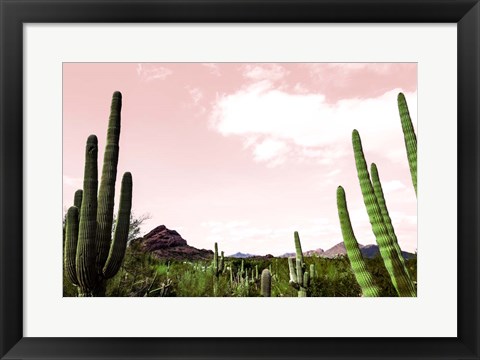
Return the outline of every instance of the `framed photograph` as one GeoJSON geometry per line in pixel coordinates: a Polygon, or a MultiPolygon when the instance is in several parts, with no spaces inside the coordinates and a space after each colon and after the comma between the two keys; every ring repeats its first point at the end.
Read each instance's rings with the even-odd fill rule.
{"type": "Polygon", "coordinates": [[[1,0],[1,147],[0,359],[69,358],[86,359],[223,358],[479,358],[479,248],[478,219],[480,7],[477,1],[287,2],[207,2],[53,1],[21,2],[1,0]]]}

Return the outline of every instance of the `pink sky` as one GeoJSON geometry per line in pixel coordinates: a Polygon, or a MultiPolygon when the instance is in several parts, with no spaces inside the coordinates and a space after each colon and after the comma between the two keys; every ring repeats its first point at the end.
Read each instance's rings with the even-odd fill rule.
{"type": "Polygon", "coordinates": [[[354,128],[359,129],[368,163],[377,163],[390,214],[402,249],[414,252],[417,246],[417,228],[416,197],[411,181],[396,101],[399,90],[405,93],[415,128],[417,116],[417,65],[397,63],[321,63],[222,63],[210,64],[188,63],[120,63],[85,64],[67,63],[63,69],[63,175],[64,211],[72,204],[74,191],[82,186],[85,142],[89,134],[97,134],[99,142],[99,168],[102,164],[111,95],[116,89],[123,93],[122,124],[116,195],[122,173],[129,170],[133,176],[133,212],[137,215],[149,213],[151,217],[142,229],[144,233],[161,224],[178,231],[192,246],[212,249],[215,241],[226,254],[241,252],[278,255],[294,251],[293,232],[299,231],[304,250],[321,248],[325,250],[342,241],[336,205],[336,187],[341,184],[345,189],[352,222],[358,241],[362,244],[375,243],[361,195],[351,144],[351,133],[354,128]]]}

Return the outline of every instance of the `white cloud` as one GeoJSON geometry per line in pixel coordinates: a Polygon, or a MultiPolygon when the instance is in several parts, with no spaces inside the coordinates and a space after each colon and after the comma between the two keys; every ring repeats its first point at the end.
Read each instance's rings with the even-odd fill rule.
{"type": "Polygon", "coordinates": [[[163,80],[169,76],[173,73],[173,71],[165,67],[154,65],[147,64],[143,64],[139,63],[136,69],[138,76],[143,80],[148,82],[154,80],[163,80]]]}
{"type": "Polygon", "coordinates": [[[287,146],[284,142],[269,138],[260,143],[256,144],[253,152],[255,161],[261,162],[262,161],[267,161],[280,156],[287,151],[287,146]]]}
{"type": "Polygon", "coordinates": [[[249,79],[256,81],[267,80],[272,81],[276,81],[281,79],[288,75],[289,72],[283,67],[277,64],[269,64],[255,65],[249,64],[244,66],[243,70],[243,76],[249,79]]]}
{"type": "Polygon", "coordinates": [[[390,181],[382,182],[382,189],[385,194],[391,193],[400,190],[405,189],[406,187],[401,181],[397,180],[394,180],[390,181]]]}
{"type": "MultiPolygon", "coordinates": [[[[250,147],[254,149],[253,155],[256,160],[273,161],[271,156],[259,156],[256,146],[251,143],[255,139],[260,142],[260,152],[266,140],[271,140],[269,148],[282,142],[294,147],[291,152],[298,157],[314,158],[321,163],[330,163],[334,160],[351,152],[351,134],[353,129],[359,129],[366,152],[377,151],[387,158],[392,151],[403,148],[403,138],[396,101],[398,90],[391,91],[377,98],[369,99],[351,99],[339,101],[335,104],[326,103],[324,95],[319,93],[302,94],[285,92],[274,87],[271,81],[263,80],[252,84],[232,94],[219,96],[213,108],[210,119],[211,128],[225,136],[241,136],[248,140],[250,147]]],[[[416,93],[406,94],[412,119],[416,120],[416,93]]],[[[279,156],[285,155],[279,152],[279,156]]]]}

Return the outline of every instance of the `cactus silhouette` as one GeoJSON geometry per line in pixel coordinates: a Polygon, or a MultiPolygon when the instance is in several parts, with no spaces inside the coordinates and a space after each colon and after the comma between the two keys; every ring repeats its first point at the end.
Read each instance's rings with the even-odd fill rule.
{"type": "Polygon", "coordinates": [[[271,297],[271,274],[269,270],[268,269],[264,269],[261,274],[261,293],[263,297],[271,297]]]}
{"type": "Polygon", "coordinates": [[[120,117],[122,97],[120,92],[115,92],[112,98],[106,145],[100,188],[98,190],[98,141],[96,135],[90,135],[86,145],[83,190],[77,190],[74,199],[74,206],[70,207],[67,213],[66,238],[64,253],[64,268],[68,280],[78,287],[79,296],[105,296],[106,280],[112,277],[118,272],[124,257],[128,236],[132,198],[132,176],[128,171],[123,175],[121,184],[119,209],[114,233],[112,238],[112,233],[115,187],[119,151],[120,117]]]}
{"type": "Polygon", "coordinates": [[[293,257],[289,257],[288,260],[290,279],[289,284],[298,290],[298,297],[307,297],[307,289],[310,282],[310,278],[309,273],[306,269],[306,264],[305,264],[299,235],[297,231],[294,231],[294,236],[296,252],[295,263],[293,257]]]}
{"type": "Polygon", "coordinates": [[[404,138],[410,170],[412,180],[414,187],[416,195],[417,193],[417,141],[416,136],[409,112],[405,97],[403,93],[399,93],[397,99],[399,112],[401,120],[402,129],[404,134],[404,138]]]}

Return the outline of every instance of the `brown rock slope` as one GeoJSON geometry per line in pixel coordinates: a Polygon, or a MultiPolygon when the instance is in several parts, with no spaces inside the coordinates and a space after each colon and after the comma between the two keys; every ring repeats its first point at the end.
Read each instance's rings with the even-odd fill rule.
{"type": "Polygon", "coordinates": [[[187,242],[177,231],[168,229],[165,225],[160,225],[152,230],[142,238],[135,239],[134,242],[139,244],[141,249],[145,252],[150,252],[159,259],[180,260],[192,260],[211,259],[213,256],[213,250],[198,249],[187,244],[187,242]]]}

